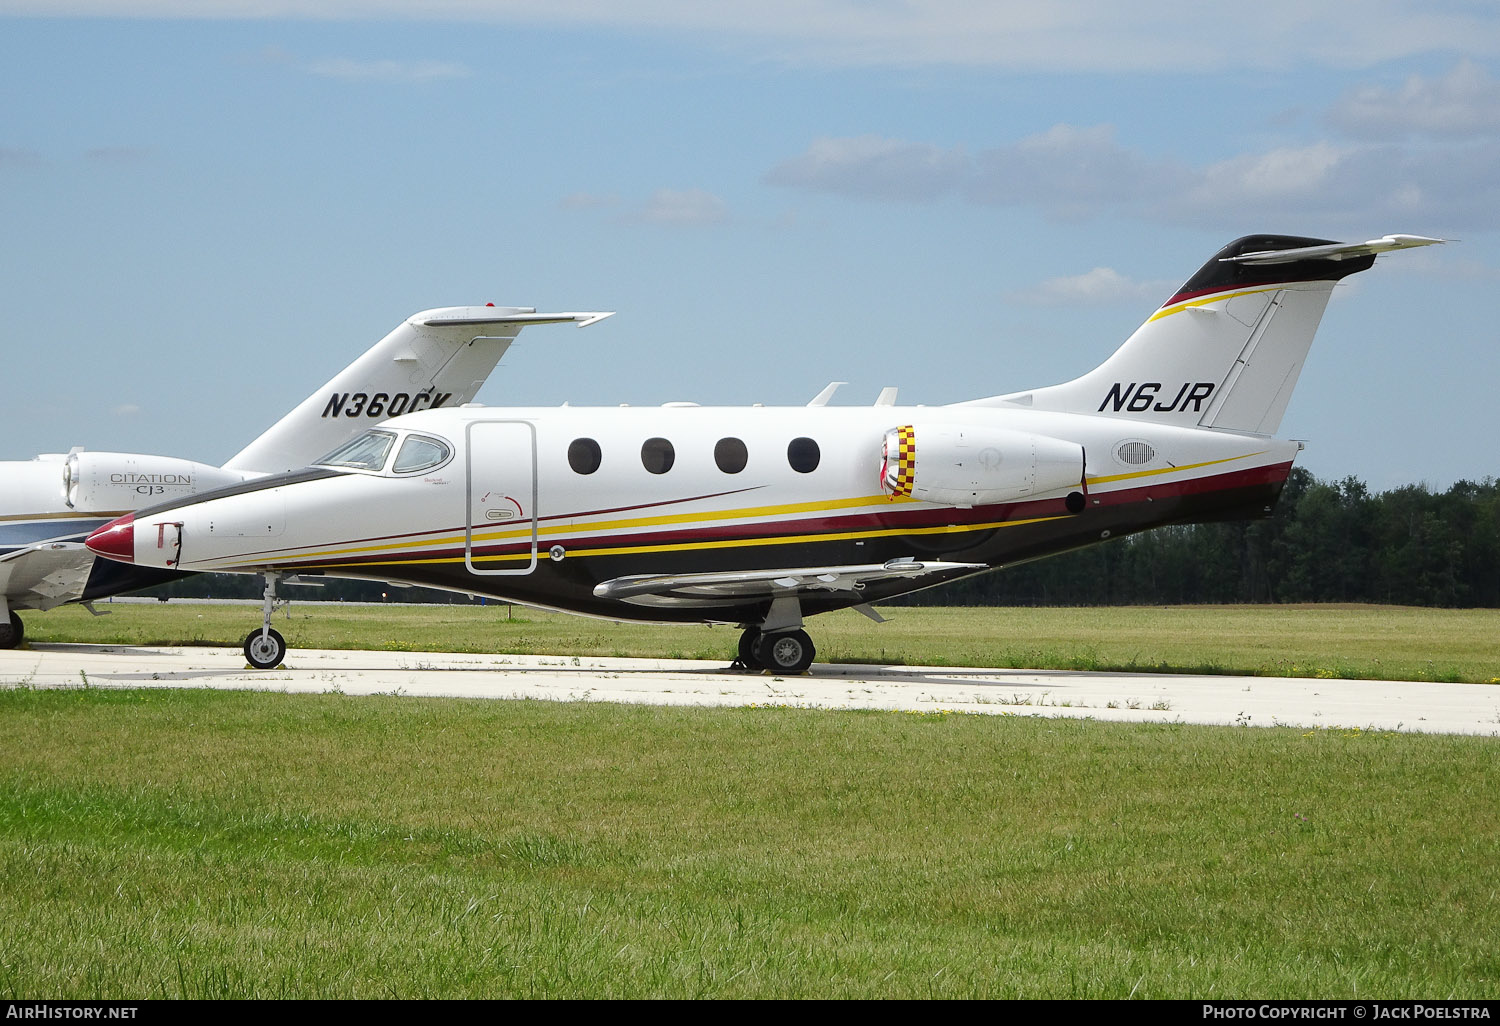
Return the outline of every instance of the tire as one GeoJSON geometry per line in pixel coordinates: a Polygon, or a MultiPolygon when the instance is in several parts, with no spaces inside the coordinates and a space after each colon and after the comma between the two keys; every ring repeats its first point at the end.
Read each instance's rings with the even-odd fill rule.
{"type": "Polygon", "coordinates": [[[750,671],[757,671],[765,669],[755,651],[762,635],[759,628],[752,627],[744,630],[741,635],[738,645],[738,659],[743,668],[750,671]]]}
{"type": "Polygon", "coordinates": [[[805,631],[795,631],[763,635],[755,646],[755,655],[764,668],[777,673],[792,675],[806,672],[815,658],[815,647],[805,631]]]}
{"type": "Polygon", "coordinates": [[[0,649],[9,649],[18,647],[24,639],[24,624],[16,612],[10,611],[8,624],[0,624],[0,649]]]}
{"type": "Polygon", "coordinates": [[[256,669],[271,669],[283,663],[287,650],[287,645],[282,636],[274,629],[269,630],[264,637],[261,629],[256,629],[246,639],[243,650],[247,661],[256,669]]]}

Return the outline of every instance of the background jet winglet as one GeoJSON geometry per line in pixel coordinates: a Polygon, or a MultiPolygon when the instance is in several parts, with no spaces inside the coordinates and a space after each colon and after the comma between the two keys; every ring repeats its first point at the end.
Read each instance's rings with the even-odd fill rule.
{"type": "Polygon", "coordinates": [[[521,325],[576,322],[579,327],[586,327],[613,315],[616,311],[592,312],[537,313],[534,309],[513,309],[470,308],[461,312],[447,312],[447,316],[429,317],[420,321],[423,326],[500,325],[521,325]]]}

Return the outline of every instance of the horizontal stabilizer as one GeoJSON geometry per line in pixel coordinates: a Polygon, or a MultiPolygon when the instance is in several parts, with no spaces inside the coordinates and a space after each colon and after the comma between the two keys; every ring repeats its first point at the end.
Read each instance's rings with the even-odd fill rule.
{"type": "Polygon", "coordinates": [[[501,325],[526,325],[576,322],[582,328],[614,315],[614,311],[597,312],[540,313],[532,312],[495,312],[492,316],[464,314],[428,318],[420,322],[426,326],[501,325]]]}
{"type": "Polygon", "coordinates": [[[1260,265],[1291,263],[1302,260],[1326,259],[1335,261],[1399,250],[1443,243],[1448,240],[1401,234],[1394,234],[1361,243],[1336,243],[1325,245],[1275,250],[1264,250],[1220,258],[1220,262],[1260,265]]]}

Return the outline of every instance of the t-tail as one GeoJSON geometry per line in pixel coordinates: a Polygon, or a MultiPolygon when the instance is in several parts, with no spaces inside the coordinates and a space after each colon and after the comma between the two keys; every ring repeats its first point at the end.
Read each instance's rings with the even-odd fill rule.
{"type": "Polygon", "coordinates": [[[414,314],[227,462],[223,469],[256,474],[303,468],[380,420],[425,409],[469,403],[522,329],[528,325],[575,322],[582,327],[612,315],[604,312],[538,313],[531,308],[485,306],[434,309],[414,314]]]}
{"type": "Polygon", "coordinates": [[[1235,240],[1210,259],[1101,366],[1077,379],[1059,385],[981,400],[977,404],[1093,414],[1269,435],[1277,431],[1335,283],[1372,266],[1379,253],[1439,243],[1445,240],[1408,235],[1391,235],[1358,244],[1278,235],[1255,235],[1235,240]]]}

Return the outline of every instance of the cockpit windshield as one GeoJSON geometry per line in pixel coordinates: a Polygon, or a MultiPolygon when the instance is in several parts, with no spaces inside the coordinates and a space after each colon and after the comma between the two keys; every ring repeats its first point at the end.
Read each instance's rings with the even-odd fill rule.
{"type": "Polygon", "coordinates": [[[317,461],[317,465],[358,469],[378,472],[383,468],[396,437],[391,431],[369,430],[341,446],[317,461]]]}
{"type": "Polygon", "coordinates": [[[436,437],[412,434],[407,436],[401,446],[392,468],[395,474],[415,473],[433,468],[447,461],[451,455],[451,451],[446,443],[436,437]]]}

